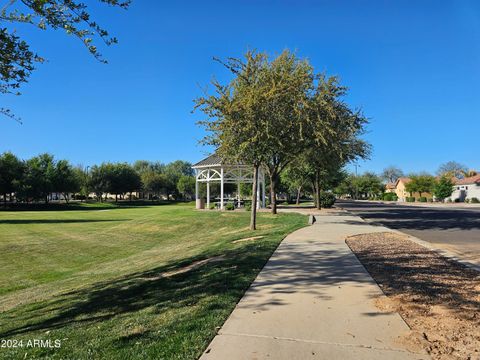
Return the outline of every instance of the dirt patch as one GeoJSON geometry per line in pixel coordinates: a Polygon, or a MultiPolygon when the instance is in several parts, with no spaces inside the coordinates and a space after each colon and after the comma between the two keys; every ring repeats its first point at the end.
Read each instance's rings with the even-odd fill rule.
{"type": "Polygon", "coordinates": [[[389,299],[381,298],[376,300],[377,307],[386,312],[397,311],[412,329],[411,333],[399,340],[413,350],[424,348],[434,360],[459,359],[480,360],[480,273],[442,256],[437,253],[409,240],[407,236],[388,232],[384,233],[361,234],[349,237],[345,241],[385,293],[389,299]]]}
{"type": "Polygon", "coordinates": [[[193,270],[205,265],[209,263],[219,262],[225,260],[225,256],[221,255],[223,256],[218,256],[209,258],[202,260],[196,261],[186,266],[170,271],[161,273],[155,276],[152,276],[142,279],[151,281],[156,280],[163,278],[166,278],[185,273],[193,270]]]}
{"type": "Polygon", "coordinates": [[[264,236],[253,236],[255,237],[251,237],[240,239],[233,241],[233,243],[238,243],[242,242],[258,240],[264,238],[264,236]]]}

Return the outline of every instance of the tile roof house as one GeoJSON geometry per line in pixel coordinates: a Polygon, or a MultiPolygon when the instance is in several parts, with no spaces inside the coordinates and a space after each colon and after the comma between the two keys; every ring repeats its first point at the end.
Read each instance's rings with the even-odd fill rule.
{"type": "Polygon", "coordinates": [[[468,177],[461,179],[455,179],[454,184],[454,190],[450,198],[453,201],[458,201],[462,202],[467,199],[471,200],[469,199],[475,198],[480,199],[480,174],[476,174],[478,175],[468,177]]]}

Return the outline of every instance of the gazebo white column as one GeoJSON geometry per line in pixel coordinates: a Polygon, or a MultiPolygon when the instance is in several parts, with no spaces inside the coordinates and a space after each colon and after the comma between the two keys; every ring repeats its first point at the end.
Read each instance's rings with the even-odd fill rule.
{"type": "Polygon", "coordinates": [[[197,175],[198,177],[198,172],[199,171],[195,170],[195,200],[197,201],[199,198],[199,185],[197,175]]]}
{"type": "Polygon", "coordinates": [[[206,203],[207,209],[210,209],[210,186],[209,182],[210,174],[210,169],[208,169],[207,174],[207,179],[206,183],[207,191],[207,195],[206,203]]]}
{"type": "Polygon", "coordinates": [[[199,199],[199,188],[198,175],[198,171],[199,170],[195,169],[195,197],[196,209],[200,209],[201,207],[199,199]]]}
{"type": "Polygon", "coordinates": [[[220,175],[221,178],[220,181],[221,182],[220,189],[220,209],[223,210],[224,208],[224,170],[222,165],[220,175]]]}

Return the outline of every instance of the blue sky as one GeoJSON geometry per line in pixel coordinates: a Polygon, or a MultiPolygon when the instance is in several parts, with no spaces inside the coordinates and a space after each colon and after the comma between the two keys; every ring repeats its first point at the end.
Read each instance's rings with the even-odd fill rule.
{"type": "Polygon", "coordinates": [[[241,56],[249,47],[275,54],[288,47],[309,60],[317,70],[340,76],[350,90],[347,100],[352,107],[360,107],[371,120],[366,137],[374,146],[371,160],[360,163],[360,171],[381,171],[386,165],[396,165],[408,172],[424,170],[434,172],[443,161],[456,160],[480,171],[478,149],[480,129],[480,1],[212,1],[168,2],[149,0],[135,0],[128,11],[100,6],[92,7],[96,20],[120,40],[117,46],[100,49],[110,63],[105,66],[92,58],[77,40],[58,31],[43,32],[22,26],[16,28],[48,62],[39,66],[20,97],[3,96],[3,105],[9,107],[23,118],[23,126],[6,118],[0,118],[0,151],[10,150],[24,159],[45,151],[76,164],[89,165],[106,161],[157,160],[167,162],[177,159],[197,161],[209,150],[197,145],[203,131],[194,123],[203,115],[192,112],[193,100],[214,75],[222,81],[228,74],[211,57],[241,56]]]}

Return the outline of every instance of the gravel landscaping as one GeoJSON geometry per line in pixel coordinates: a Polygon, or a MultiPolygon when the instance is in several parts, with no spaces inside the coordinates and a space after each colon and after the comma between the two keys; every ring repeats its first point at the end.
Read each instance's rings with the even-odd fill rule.
{"type": "Polygon", "coordinates": [[[442,256],[410,240],[407,235],[385,232],[381,233],[362,234],[349,237],[345,241],[387,296],[387,300],[379,298],[375,300],[378,307],[387,312],[398,312],[410,327],[411,333],[398,340],[414,350],[423,349],[428,352],[433,359],[459,359],[480,360],[480,273],[442,256]]]}

